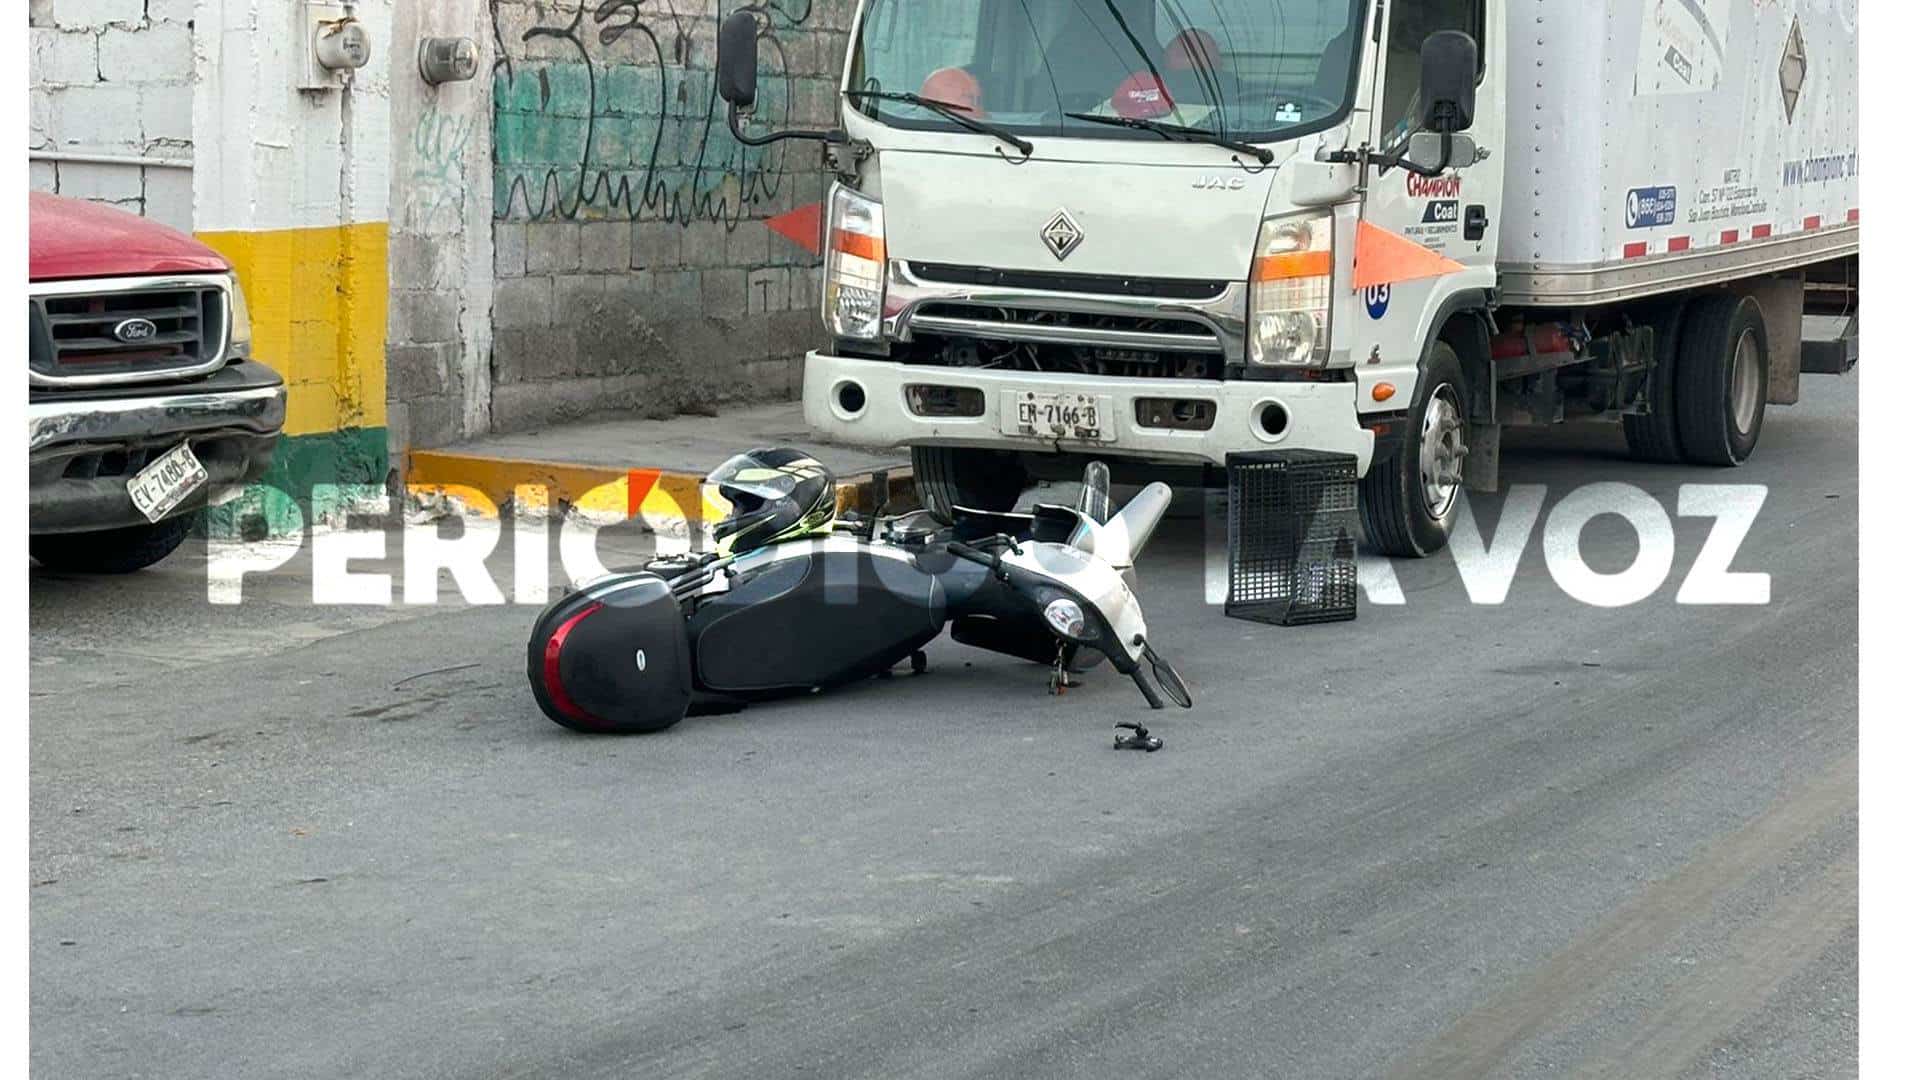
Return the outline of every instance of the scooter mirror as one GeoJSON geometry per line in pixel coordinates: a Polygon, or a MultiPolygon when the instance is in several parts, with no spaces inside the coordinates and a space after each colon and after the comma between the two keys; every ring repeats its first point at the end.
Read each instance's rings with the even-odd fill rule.
{"type": "Polygon", "coordinates": [[[1150,665],[1160,687],[1170,699],[1183,708],[1192,708],[1193,701],[1190,691],[1177,671],[1148,645],[1143,645],[1143,655],[1150,665]]]}

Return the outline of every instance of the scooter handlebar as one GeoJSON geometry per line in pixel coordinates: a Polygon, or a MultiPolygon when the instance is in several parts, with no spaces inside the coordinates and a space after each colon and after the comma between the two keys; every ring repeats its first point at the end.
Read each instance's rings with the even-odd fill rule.
{"type": "Polygon", "coordinates": [[[967,544],[957,541],[950,541],[945,549],[957,558],[978,564],[990,570],[997,579],[1005,581],[1007,576],[1001,565],[1002,552],[989,553],[967,544]]]}
{"type": "Polygon", "coordinates": [[[957,541],[951,541],[945,546],[948,553],[965,560],[990,568],[995,568],[996,560],[991,556],[973,547],[957,541]]]}

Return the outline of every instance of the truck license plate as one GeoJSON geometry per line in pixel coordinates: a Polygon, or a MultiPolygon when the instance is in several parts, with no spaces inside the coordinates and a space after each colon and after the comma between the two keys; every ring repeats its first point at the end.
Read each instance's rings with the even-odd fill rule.
{"type": "Polygon", "coordinates": [[[1103,441],[1112,437],[1110,414],[1111,398],[1091,394],[1026,391],[1006,391],[1002,412],[1002,431],[1007,434],[1085,441],[1103,441]]]}
{"type": "Polygon", "coordinates": [[[183,442],[146,466],[127,483],[129,494],[137,509],[152,522],[158,522],[190,495],[207,483],[209,474],[193,453],[189,444],[183,442]]]}

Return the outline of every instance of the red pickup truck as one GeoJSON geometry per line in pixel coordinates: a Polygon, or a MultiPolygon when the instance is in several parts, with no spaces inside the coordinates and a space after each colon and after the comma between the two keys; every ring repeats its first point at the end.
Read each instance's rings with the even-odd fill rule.
{"type": "Polygon", "coordinates": [[[259,478],[269,466],[285,417],[286,390],[278,373],[251,357],[251,331],[244,297],[229,264],[213,250],[174,229],[101,204],[34,192],[30,195],[28,416],[30,554],[54,569],[115,573],[135,571],[165,558],[187,538],[202,508],[259,478]]]}

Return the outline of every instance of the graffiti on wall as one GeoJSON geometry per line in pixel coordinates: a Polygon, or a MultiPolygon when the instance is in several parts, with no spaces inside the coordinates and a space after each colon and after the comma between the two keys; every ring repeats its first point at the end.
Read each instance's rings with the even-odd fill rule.
{"type": "Polygon", "coordinates": [[[474,118],[447,112],[430,103],[422,112],[411,134],[412,180],[407,192],[408,216],[403,220],[407,226],[422,232],[434,232],[459,228],[463,221],[467,194],[466,162],[474,131],[474,118]]]}
{"type": "MultiPolygon", "coordinates": [[[[731,136],[710,68],[721,15],[699,0],[564,0],[553,4],[527,5],[491,0],[497,59],[493,70],[495,217],[504,220],[637,220],[720,223],[730,229],[777,196],[787,167],[787,144],[747,148],[731,136]],[[700,7],[697,15],[680,15],[675,5],[700,7]]],[[[794,85],[784,36],[807,30],[814,0],[747,0],[761,24],[759,123],[782,127],[793,109],[794,85]]]]}

